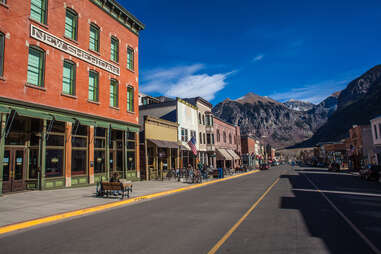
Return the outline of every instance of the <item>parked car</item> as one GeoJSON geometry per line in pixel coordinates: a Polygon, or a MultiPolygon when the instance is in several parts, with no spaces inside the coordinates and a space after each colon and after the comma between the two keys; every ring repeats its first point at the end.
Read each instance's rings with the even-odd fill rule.
{"type": "Polygon", "coordinates": [[[381,167],[376,165],[372,165],[365,168],[359,170],[361,171],[359,171],[361,179],[363,179],[371,181],[378,181],[380,177],[381,171],[381,167]]]}
{"type": "Polygon", "coordinates": [[[269,165],[265,163],[263,164],[261,164],[260,169],[263,170],[268,170],[269,169],[269,165]]]}

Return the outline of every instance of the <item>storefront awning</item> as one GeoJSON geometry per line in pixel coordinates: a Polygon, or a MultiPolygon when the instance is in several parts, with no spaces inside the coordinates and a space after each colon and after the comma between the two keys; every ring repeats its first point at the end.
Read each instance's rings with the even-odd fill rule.
{"type": "Polygon", "coordinates": [[[166,141],[150,139],[148,140],[153,143],[159,147],[162,148],[173,148],[177,149],[179,146],[177,142],[166,141]]]}
{"type": "Polygon", "coordinates": [[[43,119],[48,120],[52,120],[53,118],[53,116],[42,112],[29,109],[15,108],[11,108],[14,109],[19,116],[21,116],[35,118],[43,119]]]}
{"type": "Polygon", "coordinates": [[[9,113],[10,111],[9,107],[3,106],[0,105],[0,113],[9,113]]]}
{"type": "Polygon", "coordinates": [[[216,151],[217,156],[217,160],[230,160],[234,159],[232,157],[225,149],[221,149],[217,148],[216,151]]]}
{"type": "Polygon", "coordinates": [[[236,154],[234,150],[228,149],[225,150],[235,159],[233,160],[240,160],[240,157],[236,154]]]}

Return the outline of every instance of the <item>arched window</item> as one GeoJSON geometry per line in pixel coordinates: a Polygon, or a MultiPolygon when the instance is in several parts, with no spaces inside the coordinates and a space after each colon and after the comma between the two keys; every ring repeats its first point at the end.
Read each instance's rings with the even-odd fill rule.
{"type": "Polygon", "coordinates": [[[226,141],[227,135],[226,137],[226,133],[224,130],[223,135],[223,142],[226,143],[227,139],[226,141]]]}
{"type": "Polygon", "coordinates": [[[205,125],[205,115],[202,115],[202,121],[203,123],[201,124],[205,125]]]}
{"type": "Polygon", "coordinates": [[[229,134],[229,144],[232,144],[232,136],[233,135],[229,134]]]}
{"type": "Polygon", "coordinates": [[[217,142],[220,142],[220,132],[217,128],[217,142]]]}
{"type": "Polygon", "coordinates": [[[200,126],[202,122],[201,121],[201,113],[199,113],[198,115],[199,121],[200,126]]]}

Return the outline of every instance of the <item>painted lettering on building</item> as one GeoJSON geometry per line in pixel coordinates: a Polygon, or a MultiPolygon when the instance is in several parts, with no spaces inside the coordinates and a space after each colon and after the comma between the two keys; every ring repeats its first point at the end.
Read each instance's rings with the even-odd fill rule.
{"type": "Polygon", "coordinates": [[[96,56],[77,47],[49,33],[31,24],[30,36],[33,38],[73,56],[89,63],[102,69],[119,76],[120,74],[120,68],[96,56]]]}

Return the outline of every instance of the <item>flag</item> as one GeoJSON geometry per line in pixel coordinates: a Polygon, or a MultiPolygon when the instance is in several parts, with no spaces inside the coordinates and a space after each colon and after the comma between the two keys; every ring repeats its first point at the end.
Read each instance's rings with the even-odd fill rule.
{"type": "Polygon", "coordinates": [[[187,142],[189,143],[187,143],[189,147],[190,147],[192,151],[195,156],[197,155],[197,152],[195,144],[196,144],[196,140],[194,136],[187,142]]]}

